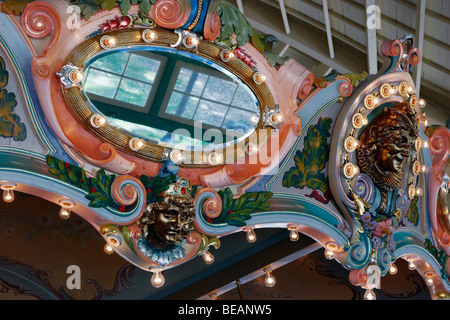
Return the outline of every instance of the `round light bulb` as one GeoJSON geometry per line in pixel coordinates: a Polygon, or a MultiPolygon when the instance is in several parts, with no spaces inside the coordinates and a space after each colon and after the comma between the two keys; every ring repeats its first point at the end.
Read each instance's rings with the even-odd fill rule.
{"type": "Polygon", "coordinates": [[[371,289],[367,289],[364,295],[364,299],[367,300],[376,300],[376,296],[373,290],[371,289]]]}
{"type": "Polygon", "coordinates": [[[265,283],[267,287],[272,287],[276,284],[276,280],[275,278],[270,271],[266,273],[265,279],[265,283]]]}
{"type": "Polygon", "coordinates": [[[251,243],[256,241],[256,235],[254,230],[253,229],[249,229],[246,231],[246,235],[247,241],[251,243]]]}
{"type": "Polygon", "coordinates": [[[14,191],[11,189],[5,189],[3,193],[3,198],[4,202],[9,203],[13,202],[15,198],[14,191]]]}
{"type": "Polygon", "coordinates": [[[204,258],[205,263],[210,264],[212,264],[214,261],[215,260],[213,255],[208,251],[206,251],[202,254],[203,260],[204,258]]]}
{"type": "Polygon", "coordinates": [[[334,252],[330,250],[325,250],[324,257],[325,255],[326,259],[331,260],[334,258],[334,252]]]}
{"type": "Polygon", "coordinates": [[[420,108],[424,108],[426,105],[426,101],[423,99],[419,99],[418,102],[418,104],[420,108]]]}
{"type": "Polygon", "coordinates": [[[70,216],[71,213],[69,209],[65,207],[62,207],[59,212],[59,217],[64,220],[67,220],[70,216]]]}
{"type": "Polygon", "coordinates": [[[276,125],[282,122],[283,120],[283,115],[279,113],[273,113],[271,117],[271,122],[275,125],[276,125]]]}
{"type": "Polygon", "coordinates": [[[253,114],[255,115],[252,115],[250,119],[252,123],[257,124],[259,121],[259,117],[260,119],[259,115],[253,114]]]}
{"type": "Polygon", "coordinates": [[[106,243],[104,247],[104,249],[105,253],[110,254],[111,254],[115,251],[114,250],[113,246],[108,243],[106,243]]]}
{"type": "Polygon", "coordinates": [[[434,280],[432,276],[427,276],[425,281],[428,286],[433,286],[434,284],[434,280]]]}
{"type": "Polygon", "coordinates": [[[391,264],[389,268],[389,272],[391,275],[395,275],[397,273],[398,269],[394,263],[391,263],[391,264]]]}
{"type": "Polygon", "coordinates": [[[164,285],[165,281],[165,279],[160,270],[154,272],[151,278],[151,283],[154,287],[158,288],[164,285]]]}
{"type": "Polygon", "coordinates": [[[409,261],[408,266],[409,270],[415,270],[416,268],[416,266],[414,262],[413,261],[409,261]]]}

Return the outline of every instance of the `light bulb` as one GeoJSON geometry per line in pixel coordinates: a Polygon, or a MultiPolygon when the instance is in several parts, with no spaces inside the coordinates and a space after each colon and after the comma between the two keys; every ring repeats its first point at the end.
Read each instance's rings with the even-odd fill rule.
{"type": "Polygon", "coordinates": [[[256,241],[256,235],[254,229],[252,228],[253,229],[248,229],[246,232],[247,241],[251,243],[256,241]]]}
{"type": "Polygon", "coordinates": [[[325,255],[326,259],[331,260],[334,258],[334,252],[330,250],[325,250],[324,257],[325,255]]]}
{"type": "Polygon", "coordinates": [[[212,152],[212,153],[208,155],[208,160],[211,165],[215,165],[219,164],[223,162],[223,156],[221,154],[214,152],[212,152]]]}
{"type": "Polygon", "coordinates": [[[0,187],[3,191],[3,199],[6,203],[10,203],[15,200],[14,189],[18,186],[14,183],[7,182],[1,184],[0,187]]]}
{"type": "Polygon", "coordinates": [[[115,47],[117,43],[115,38],[107,35],[104,35],[100,40],[100,46],[104,49],[109,49],[115,47]]]}
{"type": "Polygon", "coordinates": [[[277,125],[283,121],[283,115],[279,113],[273,113],[271,116],[271,122],[275,125],[277,125]]]}
{"type": "Polygon", "coordinates": [[[391,275],[395,275],[396,274],[398,270],[394,263],[391,263],[390,267],[389,268],[389,272],[391,275]]]}
{"type": "Polygon", "coordinates": [[[112,247],[109,243],[106,243],[104,247],[104,249],[105,253],[110,254],[112,254],[114,251],[113,245],[112,247]]]}
{"type": "Polygon", "coordinates": [[[434,280],[432,276],[427,276],[425,281],[428,286],[433,286],[434,284],[434,280]]]}
{"type": "Polygon", "coordinates": [[[95,128],[99,128],[105,124],[107,121],[105,120],[107,119],[102,116],[98,114],[93,114],[90,119],[90,121],[91,125],[95,128]]]}
{"type": "Polygon", "coordinates": [[[255,114],[253,115],[252,115],[250,119],[252,123],[257,124],[258,122],[260,117],[258,117],[260,116],[255,114]]]}
{"type": "Polygon", "coordinates": [[[416,266],[413,260],[410,260],[408,264],[409,271],[410,270],[415,270],[416,268],[416,266]]]}
{"type": "Polygon", "coordinates": [[[426,104],[426,101],[423,99],[419,99],[418,102],[418,104],[420,108],[424,108],[426,104]]]}
{"type": "Polygon", "coordinates": [[[269,267],[269,271],[265,271],[266,275],[265,278],[265,283],[267,287],[272,287],[276,284],[276,280],[274,276],[272,274],[270,269],[269,267]]]}
{"type": "Polygon", "coordinates": [[[367,289],[364,295],[364,299],[367,300],[376,300],[376,296],[373,290],[371,289],[367,289]]]}
{"type": "Polygon", "coordinates": [[[157,271],[154,271],[152,276],[151,279],[151,283],[154,287],[158,288],[164,285],[165,281],[165,279],[160,270],[155,270],[157,271]]]}
{"type": "Polygon", "coordinates": [[[202,256],[205,262],[205,263],[209,264],[212,264],[214,261],[215,260],[214,257],[209,251],[205,251],[206,252],[202,253],[202,256]]]}
{"type": "Polygon", "coordinates": [[[129,144],[130,147],[133,151],[137,151],[143,147],[145,143],[144,142],[143,140],[136,137],[134,137],[130,139],[129,144]]]}
{"type": "Polygon", "coordinates": [[[290,233],[289,237],[291,241],[297,241],[299,238],[299,233],[296,228],[292,228],[291,230],[290,228],[290,233]]]}
{"type": "Polygon", "coordinates": [[[59,217],[64,220],[68,219],[69,218],[71,213],[69,209],[65,207],[61,207],[60,211],[59,212],[59,217]]]}
{"type": "Polygon", "coordinates": [[[426,141],[422,141],[421,146],[421,147],[425,149],[429,148],[429,142],[425,140],[426,141]]]}
{"type": "Polygon", "coordinates": [[[147,29],[143,31],[142,36],[142,37],[145,42],[150,43],[157,39],[158,38],[158,34],[153,30],[147,29]]]}
{"type": "Polygon", "coordinates": [[[3,198],[4,202],[9,203],[11,203],[15,198],[14,191],[11,189],[5,189],[3,193],[3,198]]]}
{"type": "Polygon", "coordinates": [[[266,76],[258,72],[256,72],[255,74],[254,72],[253,78],[254,82],[259,85],[260,84],[261,84],[266,80],[266,76]]]}
{"type": "Polygon", "coordinates": [[[210,301],[211,300],[216,300],[217,298],[217,294],[216,293],[213,293],[209,294],[210,301]]]}
{"type": "Polygon", "coordinates": [[[171,161],[176,164],[182,162],[184,160],[184,156],[182,151],[174,149],[170,152],[170,156],[169,156],[171,161]]]}
{"type": "Polygon", "coordinates": [[[256,154],[254,153],[258,152],[258,146],[257,146],[254,144],[250,142],[246,145],[246,153],[249,155],[256,154]]]}

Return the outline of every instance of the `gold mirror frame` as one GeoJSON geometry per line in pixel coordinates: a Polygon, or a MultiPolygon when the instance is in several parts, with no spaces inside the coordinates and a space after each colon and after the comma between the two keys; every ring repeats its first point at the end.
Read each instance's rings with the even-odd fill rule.
{"type": "MultiPolygon", "coordinates": [[[[277,112],[278,108],[268,87],[264,81],[257,81],[255,76],[259,74],[253,69],[238,58],[224,59],[222,54],[226,48],[222,48],[211,42],[197,38],[199,44],[191,48],[186,47],[185,38],[196,35],[185,31],[175,30],[174,32],[160,28],[136,28],[119,30],[101,34],[88,39],[75,48],[65,61],[64,67],[69,65],[79,70],[84,70],[86,63],[94,57],[111,49],[104,45],[105,38],[113,39],[114,49],[135,46],[144,46],[174,48],[191,53],[208,60],[226,69],[242,80],[253,92],[258,100],[260,111],[260,116],[253,133],[241,141],[228,146],[218,148],[213,151],[197,150],[180,150],[185,158],[191,159],[190,163],[179,163],[179,167],[212,167],[231,163],[225,162],[214,164],[207,160],[212,153],[221,153],[228,160],[231,151],[234,163],[247,155],[246,149],[248,144],[256,142],[258,147],[265,143],[270,136],[272,129],[276,127],[267,121],[267,115],[273,112],[277,112]],[[144,39],[150,30],[156,33],[155,39],[144,39]]],[[[152,143],[142,139],[138,148],[131,148],[131,141],[137,138],[107,123],[97,126],[92,125],[92,117],[96,115],[90,108],[80,85],[63,86],[63,96],[69,109],[86,129],[102,140],[112,145],[117,149],[140,158],[153,161],[162,162],[170,158],[173,152],[177,150],[152,143]]],[[[76,79],[71,82],[82,82],[76,79]]]]}

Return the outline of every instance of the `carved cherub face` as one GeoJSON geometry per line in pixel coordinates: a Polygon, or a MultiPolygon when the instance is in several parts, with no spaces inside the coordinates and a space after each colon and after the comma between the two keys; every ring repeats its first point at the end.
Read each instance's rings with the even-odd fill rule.
{"type": "Polygon", "coordinates": [[[162,202],[150,204],[147,208],[143,216],[138,223],[143,231],[143,236],[151,242],[155,247],[163,247],[168,244],[181,244],[186,237],[193,229],[193,225],[195,214],[194,200],[192,198],[182,197],[166,196],[162,202]]]}
{"type": "Polygon", "coordinates": [[[390,190],[400,186],[405,170],[405,166],[410,155],[412,147],[418,135],[418,130],[416,117],[410,108],[407,103],[400,103],[391,108],[383,108],[383,112],[373,119],[360,136],[359,139],[361,145],[358,151],[358,164],[363,172],[368,174],[374,181],[379,186],[383,189],[390,190]]]}

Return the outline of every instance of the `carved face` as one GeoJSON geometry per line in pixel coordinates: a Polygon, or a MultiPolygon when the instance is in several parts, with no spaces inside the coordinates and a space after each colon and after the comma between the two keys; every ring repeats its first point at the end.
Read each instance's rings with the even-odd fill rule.
{"type": "Polygon", "coordinates": [[[160,203],[155,203],[148,206],[143,216],[137,224],[143,229],[143,236],[151,242],[155,246],[160,248],[168,244],[181,244],[185,238],[193,229],[193,223],[195,215],[195,210],[193,198],[176,197],[168,196],[160,203]]]}
{"type": "Polygon", "coordinates": [[[361,145],[358,151],[358,164],[362,172],[367,173],[380,188],[387,190],[393,190],[399,186],[403,178],[407,161],[410,156],[412,146],[418,135],[417,121],[415,115],[406,103],[400,103],[391,108],[383,108],[382,113],[375,117],[362,133],[359,138],[361,145]]]}
{"type": "Polygon", "coordinates": [[[155,233],[161,240],[172,243],[180,243],[184,239],[182,231],[187,222],[188,218],[185,213],[174,210],[170,210],[166,211],[162,211],[158,212],[154,226],[155,233]]]}
{"type": "Polygon", "coordinates": [[[377,163],[378,167],[386,172],[394,172],[401,173],[403,170],[404,164],[410,155],[411,137],[407,131],[403,130],[395,130],[385,139],[377,152],[377,163]]]}

